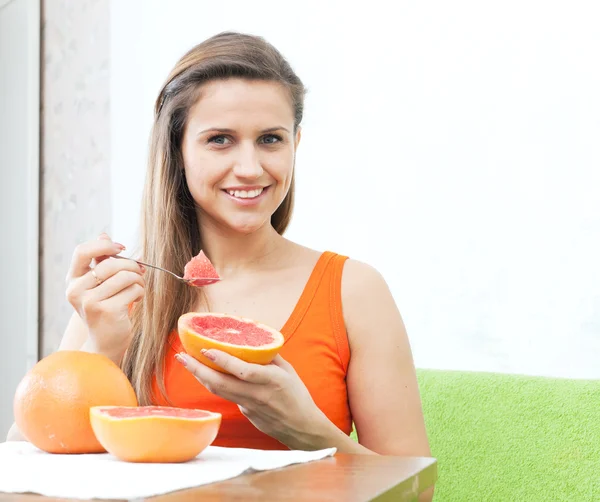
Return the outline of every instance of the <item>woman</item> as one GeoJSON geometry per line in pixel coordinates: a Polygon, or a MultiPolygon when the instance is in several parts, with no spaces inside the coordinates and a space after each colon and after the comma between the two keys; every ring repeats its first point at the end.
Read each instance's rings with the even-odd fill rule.
{"type": "Polygon", "coordinates": [[[121,365],[136,389],[141,404],[162,404],[209,409],[223,413],[223,424],[215,445],[272,449],[316,449],[334,446],[341,452],[426,456],[430,454],[410,347],[400,314],[382,276],[370,266],[331,252],[314,251],[282,237],[290,220],[294,196],[294,165],[301,134],[304,86],[281,55],[261,38],[224,32],[191,49],[174,67],[156,101],[148,170],[143,200],[141,260],[181,273],[187,261],[202,249],[216,268],[223,281],[196,290],[161,272],[142,268],[132,261],[108,258],[125,250],[106,235],[77,247],[71,263],[67,296],[75,310],[59,349],[94,351],[105,355],[121,365]],[[251,365],[219,351],[211,351],[206,355],[235,376],[217,372],[182,353],[175,329],[178,317],[185,312],[211,309],[252,318],[281,330],[287,340],[279,356],[267,367],[251,365]],[[359,443],[348,437],[355,423],[359,443]]]}

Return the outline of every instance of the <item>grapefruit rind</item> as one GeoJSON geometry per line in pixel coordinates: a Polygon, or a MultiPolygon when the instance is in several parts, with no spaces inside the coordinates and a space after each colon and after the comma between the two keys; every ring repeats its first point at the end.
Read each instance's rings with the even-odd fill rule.
{"type": "Polygon", "coordinates": [[[126,376],[115,363],[105,356],[81,351],[64,350],[55,352],[43,358],[30,369],[17,386],[13,400],[13,411],[16,425],[26,440],[41,450],[51,454],[86,454],[106,452],[105,448],[99,443],[90,425],[89,418],[89,411],[92,406],[137,406],[138,402],[133,388],[126,376]]]}
{"type": "Polygon", "coordinates": [[[202,350],[217,349],[250,363],[265,365],[271,363],[282,347],[285,341],[283,334],[269,326],[249,318],[222,313],[189,312],[180,316],[178,323],[178,334],[183,347],[188,354],[204,364],[223,373],[229,373],[202,354],[202,350]],[[200,333],[193,329],[191,321],[196,317],[222,317],[245,323],[249,323],[255,327],[269,332],[273,338],[273,342],[257,346],[235,344],[213,339],[200,333]]]}
{"type": "Polygon", "coordinates": [[[176,415],[178,411],[189,413],[191,410],[167,407],[143,407],[95,406],[90,409],[90,422],[98,440],[108,452],[121,461],[137,463],[179,463],[186,462],[195,458],[214,441],[220,428],[222,417],[220,413],[200,410],[205,416],[193,417],[176,415]],[[111,409],[119,409],[139,411],[140,415],[124,417],[115,417],[108,414],[111,409]],[[173,415],[143,415],[148,408],[162,408],[168,413],[172,411],[173,415]]]}

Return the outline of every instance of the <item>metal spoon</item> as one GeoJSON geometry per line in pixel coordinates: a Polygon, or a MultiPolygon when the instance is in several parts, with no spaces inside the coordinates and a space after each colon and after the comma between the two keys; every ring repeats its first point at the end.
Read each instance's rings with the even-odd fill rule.
{"type": "Polygon", "coordinates": [[[135,259],[122,256],[118,255],[111,256],[114,258],[131,260],[141,265],[159,270],[167,273],[171,275],[177,279],[187,284],[192,285],[197,281],[211,281],[204,284],[207,284],[217,282],[221,280],[220,278],[195,278],[192,280],[184,278],[166,269],[153,265],[148,264],[135,259]]]}

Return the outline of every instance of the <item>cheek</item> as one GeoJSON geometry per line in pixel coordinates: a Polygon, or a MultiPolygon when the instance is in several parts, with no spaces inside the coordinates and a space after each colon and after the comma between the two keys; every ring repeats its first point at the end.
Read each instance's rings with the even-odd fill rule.
{"type": "Polygon", "coordinates": [[[193,198],[197,201],[205,198],[208,191],[209,182],[204,175],[203,171],[192,166],[186,166],[186,179],[189,190],[193,198]]]}
{"type": "Polygon", "coordinates": [[[184,161],[186,178],[191,194],[201,196],[211,191],[216,183],[221,180],[224,175],[227,171],[227,166],[222,160],[207,152],[197,150],[192,153],[188,151],[184,155],[184,161]]]}
{"type": "Polygon", "coordinates": [[[294,164],[294,154],[287,151],[271,158],[268,167],[269,174],[279,182],[289,184],[292,176],[294,164]]]}

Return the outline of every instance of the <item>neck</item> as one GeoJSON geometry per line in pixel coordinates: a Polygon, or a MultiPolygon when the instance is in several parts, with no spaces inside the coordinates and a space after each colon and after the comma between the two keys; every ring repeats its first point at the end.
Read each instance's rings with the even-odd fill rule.
{"type": "Polygon", "coordinates": [[[217,226],[211,222],[204,222],[200,219],[200,227],[203,244],[203,250],[215,267],[222,278],[234,276],[244,271],[248,271],[256,268],[275,256],[285,245],[286,240],[276,232],[270,224],[266,224],[256,231],[248,234],[240,234],[217,226]]]}

